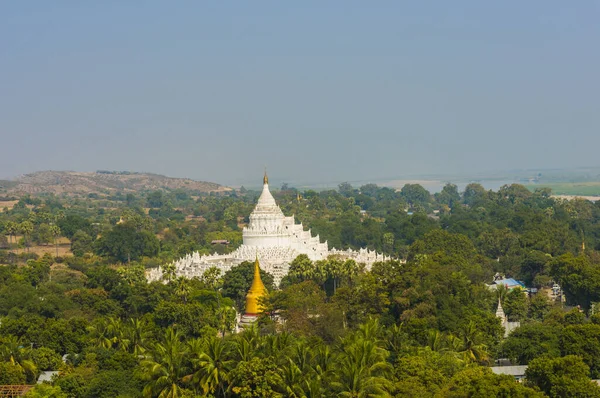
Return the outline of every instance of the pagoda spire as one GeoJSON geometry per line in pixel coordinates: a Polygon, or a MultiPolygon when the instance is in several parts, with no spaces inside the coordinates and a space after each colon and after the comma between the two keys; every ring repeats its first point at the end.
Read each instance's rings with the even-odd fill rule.
{"type": "Polygon", "coordinates": [[[268,185],[268,177],[266,168],[265,166],[264,172],[263,183],[264,185],[268,185]]]}
{"type": "Polygon", "coordinates": [[[257,255],[254,265],[254,272],[252,284],[246,296],[246,309],[245,311],[246,315],[251,315],[255,316],[261,312],[263,308],[259,303],[259,299],[266,295],[266,289],[261,279],[260,274],[260,266],[257,255]]]}
{"type": "Polygon", "coordinates": [[[503,309],[500,298],[498,300],[498,306],[496,312],[496,317],[500,319],[502,324],[504,324],[506,320],[506,316],[503,310],[503,309]]]}

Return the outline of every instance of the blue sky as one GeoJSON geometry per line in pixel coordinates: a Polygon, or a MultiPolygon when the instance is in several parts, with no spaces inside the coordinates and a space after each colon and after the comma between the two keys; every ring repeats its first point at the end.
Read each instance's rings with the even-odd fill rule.
{"type": "Polygon", "coordinates": [[[395,178],[409,175],[459,173],[527,168],[552,168],[600,165],[600,78],[600,3],[593,1],[542,1],[298,2],[101,1],[26,1],[0,2],[0,179],[43,169],[90,171],[99,169],[145,171],[237,185],[260,179],[265,164],[276,180],[322,182],[395,178]]]}

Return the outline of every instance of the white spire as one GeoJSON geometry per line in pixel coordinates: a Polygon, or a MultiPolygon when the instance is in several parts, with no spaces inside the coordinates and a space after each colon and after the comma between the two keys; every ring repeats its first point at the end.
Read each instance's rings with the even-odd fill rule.
{"type": "Polygon", "coordinates": [[[498,306],[496,312],[496,317],[500,318],[503,325],[506,320],[506,316],[504,312],[501,304],[501,300],[499,298],[498,302],[498,306]]]}

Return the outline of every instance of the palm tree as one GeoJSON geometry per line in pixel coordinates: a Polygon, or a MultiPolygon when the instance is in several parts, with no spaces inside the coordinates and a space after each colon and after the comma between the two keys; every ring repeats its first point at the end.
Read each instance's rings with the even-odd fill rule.
{"type": "Polygon", "coordinates": [[[354,260],[350,259],[349,259],[344,262],[342,266],[343,270],[343,275],[348,279],[351,284],[357,275],[358,276],[361,271],[361,267],[354,260]]]}
{"type": "Polygon", "coordinates": [[[187,298],[189,295],[191,291],[188,280],[185,277],[181,276],[176,279],[175,295],[176,295],[182,299],[184,303],[187,303],[187,298]]]}
{"type": "Polygon", "coordinates": [[[30,221],[23,221],[19,226],[19,230],[23,233],[25,242],[25,245],[27,249],[27,252],[29,252],[29,246],[28,244],[29,238],[34,229],[33,223],[30,221]]]}
{"type": "Polygon", "coordinates": [[[229,346],[223,340],[213,337],[204,344],[200,345],[196,344],[190,344],[193,369],[193,373],[187,377],[187,380],[191,380],[193,384],[201,389],[204,395],[213,394],[224,397],[226,389],[225,384],[228,379],[228,375],[234,366],[234,362],[230,357],[229,346]]]}
{"type": "Polygon", "coordinates": [[[284,365],[280,366],[281,374],[278,388],[286,397],[295,398],[303,398],[307,396],[304,389],[305,374],[300,369],[291,359],[288,359],[284,365]]]}
{"type": "Polygon", "coordinates": [[[428,336],[427,347],[433,351],[439,352],[447,349],[447,338],[443,333],[438,330],[433,330],[433,329],[428,332],[428,336]]]}
{"type": "Polygon", "coordinates": [[[508,289],[506,285],[500,284],[501,285],[497,285],[496,292],[496,297],[499,301],[503,302],[508,292],[508,289]]]}
{"type": "Polygon", "coordinates": [[[343,263],[338,259],[333,257],[329,257],[327,261],[327,273],[329,278],[332,278],[333,281],[334,295],[339,285],[339,281],[344,274],[344,268],[343,263]]]}
{"type": "Polygon", "coordinates": [[[11,243],[16,234],[18,230],[18,226],[15,222],[11,221],[10,221],[6,223],[5,229],[9,236],[9,243],[11,243]]]}
{"type": "Polygon", "coordinates": [[[116,334],[117,328],[115,319],[108,317],[110,318],[101,318],[93,325],[88,327],[88,330],[90,333],[95,346],[100,347],[107,348],[111,348],[119,341],[116,334]]]}
{"type": "Polygon", "coordinates": [[[50,228],[50,230],[53,236],[56,250],[56,257],[58,257],[58,238],[60,237],[61,233],[61,229],[56,225],[51,225],[50,228]]]}
{"type": "Polygon", "coordinates": [[[259,335],[257,325],[253,323],[249,328],[245,329],[242,333],[236,335],[234,342],[234,351],[237,361],[250,361],[255,355],[258,350],[259,345],[261,344],[261,340],[259,335]]]}
{"type": "Polygon", "coordinates": [[[383,342],[382,338],[384,333],[384,329],[377,318],[369,318],[366,322],[360,325],[358,331],[357,336],[360,336],[362,339],[367,340],[374,342],[377,346],[382,346],[383,342]]]}
{"type": "Polygon", "coordinates": [[[142,377],[148,381],[143,390],[144,397],[173,398],[180,398],[184,393],[184,389],[182,388],[183,380],[189,373],[189,368],[187,365],[187,347],[181,341],[180,334],[171,328],[166,330],[163,342],[154,344],[151,351],[151,356],[140,363],[143,371],[142,377]]]}
{"type": "Polygon", "coordinates": [[[262,339],[262,343],[260,347],[260,351],[264,356],[277,358],[281,356],[285,356],[288,352],[294,345],[293,336],[289,333],[284,331],[275,335],[267,335],[262,339]]]}
{"type": "Polygon", "coordinates": [[[23,346],[25,346],[23,339],[12,335],[9,335],[3,339],[3,343],[0,347],[0,358],[4,361],[9,362],[13,365],[15,365],[21,369],[27,376],[28,380],[34,381],[37,373],[37,369],[33,361],[29,360],[29,350],[23,346]]]}
{"type": "Polygon", "coordinates": [[[403,324],[398,325],[394,324],[387,330],[387,336],[386,340],[387,344],[387,349],[394,355],[401,350],[407,341],[409,336],[404,332],[403,328],[403,324]]]}
{"type": "Polygon", "coordinates": [[[123,338],[122,343],[123,347],[129,352],[137,356],[142,355],[146,350],[146,342],[150,335],[151,334],[146,321],[138,318],[130,318],[127,322],[122,333],[123,338]]]}
{"type": "Polygon", "coordinates": [[[308,373],[314,370],[312,366],[315,360],[312,349],[302,340],[301,340],[292,346],[291,350],[291,354],[287,357],[294,362],[303,373],[308,373]]]}
{"type": "Polygon", "coordinates": [[[378,347],[374,342],[359,338],[350,345],[345,346],[339,356],[335,372],[335,381],[330,384],[334,390],[337,390],[340,397],[356,398],[377,397],[391,397],[389,391],[392,387],[392,383],[389,380],[392,371],[392,367],[386,360],[388,353],[385,349],[378,347]]]}
{"type": "Polygon", "coordinates": [[[309,259],[307,255],[303,254],[296,257],[290,264],[290,268],[288,274],[293,277],[299,281],[303,281],[312,279],[314,275],[315,267],[311,260],[309,259]]]}
{"type": "Polygon", "coordinates": [[[161,266],[161,268],[163,272],[163,279],[167,281],[167,283],[169,283],[175,279],[176,275],[176,271],[175,264],[173,263],[169,263],[161,266]]]}
{"type": "Polygon", "coordinates": [[[334,361],[333,355],[329,346],[327,345],[320,345],[316,351],[314,370],[316,374],[320,377],[325,379],[330,376],[334,368],[334,361]]]}
{"type": "Polygon", "coordinates": [[[459,336],[451,339],[452,345],[455,351],[462,356],[462,359],[468,362],[477,362],[481,364],[487,363],[489,359],[489,354],[487,351],[487,346],[481,342],[482,338],[482,334],[477,328],[476,324],[472,321],[471,321],[461,329],[459,336]]]}

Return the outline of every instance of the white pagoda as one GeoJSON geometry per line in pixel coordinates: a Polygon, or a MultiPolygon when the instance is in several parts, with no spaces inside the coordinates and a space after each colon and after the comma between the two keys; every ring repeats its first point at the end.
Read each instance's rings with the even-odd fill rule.
{"type": "MultiPolygon", "coordinates": [[[[329,249],[327,243],[321,243],[318,235],[313,237],[310,230],[305,231],[302,224],[296,224],[293,216],[286,217],[278,206],[269,189],[267,173],[263,179],[263,189],[256,206],[249,218],[249,225],[243,229],[243,244],[231,253],[222,255],[215,254],[202,256],[197,252],[185,256],[174,263],[176,275],[189,278],[201,277],[208,268],[216,266],[224,273],[244,261],[253,261],[258,257],[262,269],[273,275],[277,285],[288,272],[290,262],[301,254],[305,254],[313,261],[326,259],[329,255],[334,255],[344,259],[353,259],[358,263],[365,264],[367,271],[375,261],[384,261],[390,258],[366,249],[361,249],[357,251],[329,249]]],[[[158,267],[148,271],[146,278],[150,281],[161,280],[162,272],[158,267]]]]}

